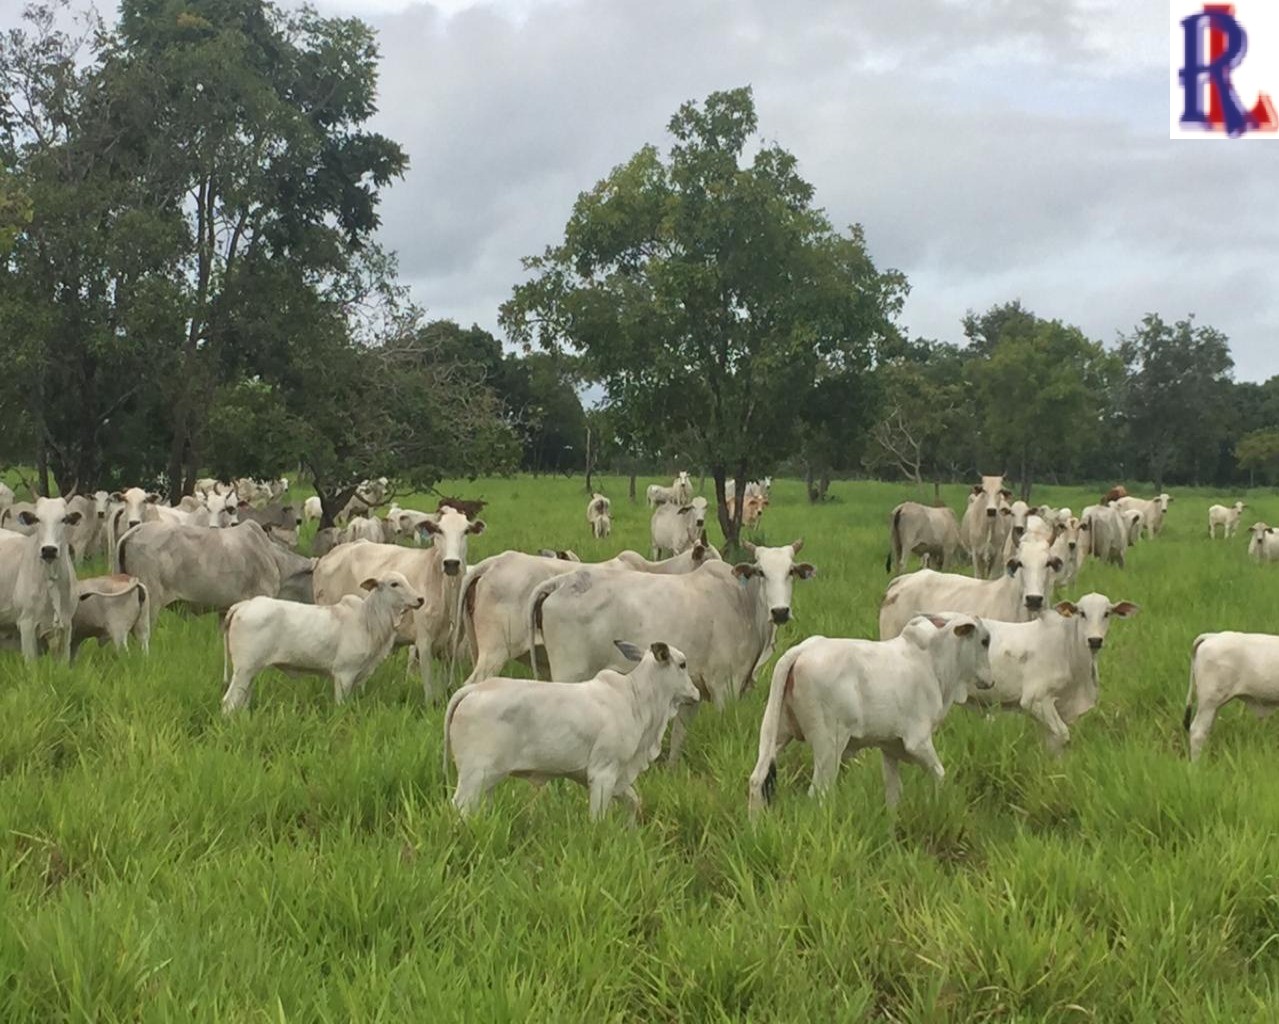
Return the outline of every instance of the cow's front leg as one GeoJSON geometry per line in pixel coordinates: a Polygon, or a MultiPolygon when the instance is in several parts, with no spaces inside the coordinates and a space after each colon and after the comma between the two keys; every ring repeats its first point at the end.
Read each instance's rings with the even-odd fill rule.
{"type": "Polygon", "coordinates": [[[37,623],[33,620],[23,618],[18,625],[19,629],[21,649],[24,659],[29,662],[35,661],[39,653],[39,639],[37,623]]]}
{"type": "Polygon", "coordinates": [[[1056,708],[1054,698],[1044,697],[1033,702],[1027,710],[1042,725],[1046,732],[1044,737],[1045,747],[1052,756],[1057,757],[1061,755],[1070,738],[1069,728],[1061,718],[1056,708]]]}

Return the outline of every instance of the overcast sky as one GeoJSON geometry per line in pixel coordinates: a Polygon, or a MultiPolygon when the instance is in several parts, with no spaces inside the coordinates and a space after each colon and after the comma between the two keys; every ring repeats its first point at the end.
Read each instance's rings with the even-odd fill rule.
{"type": "MultiPolygon", "coordinates": [[[[1239,380],[1279,374],[1279,145],[1169,141],[1169,19],[1163,0],[727,0],[316,0],[323,12],[362,15],[379,31],[383,56],[380,111],[375,126],[408,148],[412,168],[384,197],[382,240],[399,253],[402,274],[430,314],[496,329],[496,312],[520,274],[519,260],[561,237],[573,199],[647,141],[666,145],[665,124],[680,103],[720,89],[752,84],[763,134],[793,152],[835,224],[863,223],[876,263],[905,271],[912,287],[902,324],[912,334],[958,341],[963,313],[1018,297],[1041,316],[1064,318],[1109,344],[1151,310],[1173,320],[1191,312],[1230,335],[1239,380]]],[[[0,23],[12,23],[19,0],[0,0],[0,23]]]]}

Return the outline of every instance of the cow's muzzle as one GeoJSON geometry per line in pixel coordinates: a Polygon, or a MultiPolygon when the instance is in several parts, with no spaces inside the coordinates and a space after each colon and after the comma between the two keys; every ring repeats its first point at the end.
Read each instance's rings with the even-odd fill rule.
{"type": "Polygon", "coordinates": [[[997,510],[994,508],[987,508],[986,513],[987,516],[992,518],[997,514],[997,510]]]}
{"type": "Polygon", "coordinates": [[[1068,542],[1068,549],[1071,551],[1075,551],[1077,548],[1077,542],[1068,542]]]}
{"type": "Polygon", "coordinates": [[[45,562],[51,562],[56,559],[58,552],[58,547],[50,545],[45,545],[41,547],[40,556],[45,562]]]}
{"type": "Polygon", "coordinates": [[[1025,532],[1025,527],[1019,526],[1013,528],[1013,536],[1015,541],[1020,541],[1025,532]]]}
{"type": "Polygon", "coordinates": [[[456,559],[447,559],[443,561],[443,567],[446,575],[455,576],[459,574],[460,570],[460,560],[456,559]]]}
{"type": "Polygon", "coordinates": [[[97,512],[97,518],[99,519],[103,519],[106,517],[106,513],[99,511],[101,512],[97,512]]]}
{"type": "Polygon", "coordinates": [[[424,606],[425,601],[424,597],[419,597],[415,603],[414,607],[419,609],[424,606]]]}
{"type": "Polygon", "coordinates": [[[1040,595],[1028,595],[1025,599],[1025,604],[1028,610],[1035,612],[1042,610],[1044,603],[1044,598],[1040,595]]]}
{"type": "Polygon", "coordinates": [[[771,615],[772,621],[776,624],[785,624],[790,620],[791,612],[788,607],[776,607],[771,610],[771,615]]]}
{"type": "Polygon", "coordinates": [[[1103,638],[1097,637],[1088,638],[1088,645],[1092,651],[1099,651],[1103,646],[1104,641],[1103,638]]]}

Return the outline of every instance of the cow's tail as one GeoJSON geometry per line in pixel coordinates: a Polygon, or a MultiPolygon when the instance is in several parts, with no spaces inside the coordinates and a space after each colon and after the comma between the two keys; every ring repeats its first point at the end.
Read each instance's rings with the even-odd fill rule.
{"type": "Polygon", "coordinates": [[[893,513],[890,524],[890,551],[886,558],[885,567],[886,573],[892,574],[894,562],[900,565],[902,556],[901,547],[900,522],[903,510],[899,506],[893,513]]]}
{"type": "Polygon", "coordinates": [[[1204,634],[1197,637],[1192,646],[1189,673],[1188,687],[1183,718],[1183,729],[1189,731],[1193,716],[1192,709],[1196,686],[1195,660],[1200,646],[1208,635],[1204,634]]]}
{"type": "Polygon", "coordinates": [[[778,661],[773,671],[769,693],[760,729],[758,760],[750,778],[749,795],[749,808],[752,814],[759,813],[772,799],[775,791],[776,773],[776,753],[785,697],[794,685],[794,666],[801,653],[803,643],[789,649],[778,661]]]}
{"type": "Polygon", "coordinates": [[[537,633],[543,626],[543,604],[547,599],[558,587],[562,581],[563,577],[553,577],[541,584],[536,588],[531,596],[529,607],[528,628],[528,638],[530,662],[534,681],[538,679],[538,667],[536,653],[536,643],[537,633]]]}
{"type": "Polygon", "coordinates": [[[446,707],[443,724],[442,765],[445,788],[449,787],[449,765],[451,749],[450,740],[450,733],[452,721],[456,709],[464,697],[468,695],[474,687],[474,684],[461,687],[452,695],[446,707]]]}
{"type": "Polygon", "coordinates": [[[475,656],[474,619],[475,587],[485,570],[482,564],[473,567],[468,570],[459,589],[458,599],[452,626],[449,645],[450,658],[456,663],[460,646],[466,636],[470,638],[472,655],[475,656]]]}

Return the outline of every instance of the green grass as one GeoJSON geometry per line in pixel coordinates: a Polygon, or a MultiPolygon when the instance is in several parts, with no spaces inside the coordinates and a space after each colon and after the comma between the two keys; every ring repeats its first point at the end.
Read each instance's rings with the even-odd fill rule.
{"type": "MultiPolygon", "coordinates": [[[[1232,706],[1221,713],[1201,764],[1187,766],[1181,722],[1190,641],[1204,630],[1274,630],[1279,574],[1247,562],[1244,539],[1207,541],[1206,505],[1225,495],[1177,493],[1163,538],[1132,551],[1126,572],[1089,563],[1071,597],[1094,589],[1142,604],[1136,619],[1116,623],[1103,656],[1101,705],[1075,725],[1067,756],[1050,761],[1028,719],[955,710],[936,738],[949,775],[942,789],[908,768],[898,814],[886,813],[876,753],[846,766],[825,804],[808,799],[809,750],[793,745],[781,759],[777,803],[755,828],[746,819],[746,789],[766,687],[721,714],[699,715],[680,768],[653,767],[637,783],[647,806],[639,829],[627,830],[622,814],[589,826],[584,791],[566,782],[536,790],[511,780],[472,822],[456,820],[440,765],[440,710],[426,708],[398,653],[345,708],[334,707],[326,681],[263,675],[248,713],[228,722],[220,716],[221,654],[215,617],[164,613],[148,659],[87,648],[74,670],[0,654],[0,1021],[432,1021],[1275,1020],[1279,1015],[1279,727],[1232,706]]],[[[835,484],[833,503],[810,508],[797,482],[778,481],[760,539],[776,545],[802,535],[819,578],[795,586],[796,621],[785,629],[778,651],[808,634],[873,636],[884,577],[887,511],[910,490],[882,484],[835,484]]],[[[443,492],[489,498],[488,531],[472,542],[471,560],[508,548],[574,547],[586,560],[647,545],[647,510],[626,502],[624,481],[608,479],[616,532],[603,543],[588,538],[580,481],[525,478],[444,484],[443,492]]],[[[1246,515],[1279,523],[1279,496],[1254,492],[1246,515]]],[[[1047,488],[1035,497],[1080,509],[1095,492],[1047,488]]]]}

